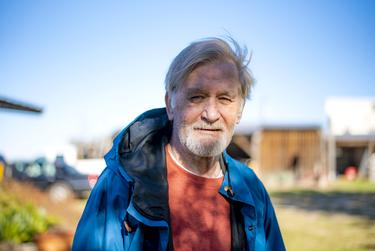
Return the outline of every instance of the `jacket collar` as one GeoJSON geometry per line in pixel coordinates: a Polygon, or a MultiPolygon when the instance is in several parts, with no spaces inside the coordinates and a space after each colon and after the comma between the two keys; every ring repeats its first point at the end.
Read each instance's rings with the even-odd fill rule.
{"type": "Polygon", "coordinates": [[[113,171],[118,172],[129,182],[133,182],[133,178],[124,170],[128,168],[123,166],[122,165],[123,155],[130,154],[134,153],[142,143],[143,140],[152,134],[157,131],[168,130],[169,126],[169,122],[167,116],[165,108],[157,108],[145,112],[136,118],[126,127],[117,135],[113,141],[113,145],[109,152],[104,156],[105,161],[108,167],[112,169],[113,171]]]}
{"type": "Polygon", "coordinates": [[[251,190],[251,187],[246,183],[249,183],[245,180],[243,171],[241,171],[244,165],[230,157],[225,151],[223,155],[227,170],[221,187],[219,192],[228,199],[247,204],[255,207],[255,205],[251,190]]]}

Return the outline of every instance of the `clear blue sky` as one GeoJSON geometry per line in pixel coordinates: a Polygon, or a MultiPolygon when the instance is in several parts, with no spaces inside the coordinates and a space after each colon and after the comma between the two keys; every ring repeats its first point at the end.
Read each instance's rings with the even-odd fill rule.
{"type": "Polygon", "coordinates": [[[164,106],[164,76],[171,61],[177,53],[192,41],[204,37],[230,34],[252,52],[251,69],[257,81],[250,101],[246,105],[242,126],[263,123],[324,123],[324,100],[330,96],[366,97],[375,95],[375,1],[352,0],[270,1],[213,1],[42,1],[16,0],[12,1],[0,1],[0,95],[43,106],[43,115],[31,115],[0,110],[0,152],[8,158],[32,158],[43,153],[46,147],[63,145],[74,139],[93,139],[108,135],[121,128],[146,109],[164,106]]]}

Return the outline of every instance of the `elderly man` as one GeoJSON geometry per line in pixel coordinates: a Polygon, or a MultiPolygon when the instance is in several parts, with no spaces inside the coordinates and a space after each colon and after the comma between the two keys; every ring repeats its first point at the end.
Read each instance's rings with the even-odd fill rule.
{"type": "Polygon", "coordinates": [[[240,120],[245,101],[249,94],[253,81],[246,63],[246,50],[242,50],[234,40],[230,39],[233,48],[224,40],[217,38],[211,38],[195,42],[187,47],[173,60],[166,77],[166,108],[148,111],[138,117],[115,138],[112,150],[105,157],[107,165],[90,196],[76,232],[72,250],[216,250],[267,250],[271,251],[285,250],[282,238],[270,199],[263,185],[250,168],[234,160],[226,154],[225,149],[231,141],[235,126],[240,120]]]}

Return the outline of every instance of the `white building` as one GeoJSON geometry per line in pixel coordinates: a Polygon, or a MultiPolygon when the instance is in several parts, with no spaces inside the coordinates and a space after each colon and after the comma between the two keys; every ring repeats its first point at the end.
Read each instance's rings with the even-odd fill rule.
{"type": "Polygon", "coordinates": [[[370,156],[374,153],[375,145],[375,97],[367,98],[330,98],[326,100],[325,109],[328,119],[328,164],[330,172],[329,175],[332,180],[338,175],[343,174],[345,170],[348,166],[353,166],[358,169],[361,175],[368,176],[371,174],[371,167],[369,163],[370,156]]]}

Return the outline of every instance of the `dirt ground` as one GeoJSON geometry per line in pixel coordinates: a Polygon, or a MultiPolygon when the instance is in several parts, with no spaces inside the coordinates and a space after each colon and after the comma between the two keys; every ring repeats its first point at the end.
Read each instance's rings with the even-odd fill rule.
{"type": "Polygon", "coordinates": [[[62,228],[71,232],[74,232],[84,207],[86,200],[75,199],[73,198],[61,203],[53,202],[49,199],[48,194],[36,188],[29,184],[25,183],[21,183],[13,181],[4,181],[1,185],[1,187],[5,192],[13,195],[23,202],[30,203],[36,206],[41,210],[45,211],[49,214],[57,218],[58,222],[58,226],[62,228]]]}

